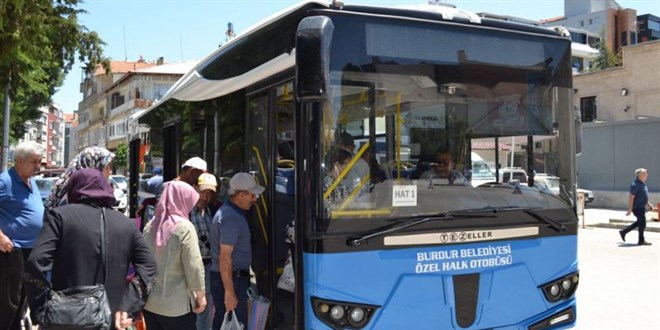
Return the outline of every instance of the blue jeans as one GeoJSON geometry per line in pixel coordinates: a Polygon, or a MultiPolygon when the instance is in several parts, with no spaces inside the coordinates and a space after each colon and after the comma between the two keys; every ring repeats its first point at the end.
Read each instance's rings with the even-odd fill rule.
{"type": "MultiPolygon", "coordinates": [[[[213,319],[212,330],[219,330],[222,324],[226,310],[224,302],[225,291],[222,282],[220,273],[218,272],[210,271],[211,283],[211,290],[213,297],[213,302],[215,306],[215,314],[213,319]]],[[[247,312],[248,302],[247,290],[249,287],[249,278],[245,277],[241,277],[233,276],[234,288],[239,302],[235,311],[238,320],[247,328],[248,310],[247,312]]]]}
{"type": "Polygon", "coordinates": [[[638,243],[641,243],[645,241],[644,236],[644,232],[646,225],[646,217],[645,219],[646,209],[633,209],[632,211],[636,218],[636,222],[623,229],[624,235],[636,228],[638,228],[638,243]]]}
{"type": "Polygon", "coordinates": [[[214,312],[214,303],[211,290],[211,273],[210,275],[211,263],[204,265],[205,273],[205,285],[207,306],[203,313],[197,314],[196,319],[196,326],[197,330],[210,330],[212,325],[213,318],[214,312]]]}

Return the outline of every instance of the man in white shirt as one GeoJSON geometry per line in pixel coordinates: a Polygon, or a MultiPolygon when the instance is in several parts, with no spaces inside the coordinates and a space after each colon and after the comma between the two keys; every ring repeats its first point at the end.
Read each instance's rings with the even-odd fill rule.
{"type": "Polygon", "coordinates": [[[433,181],[433,183],[463,185],[469,184],[468,180],[458,171],[453,169],[454,166],[450,149],[439,149],[436,153],[431,169],[423,173],[419,178],[422,179],[433,181]]]}
{"type": "MultiPolygon", "coordinates": [[[[354,165],[350,169],[348,174],[342,182],[352,190],[355,187],[366,177],[367,179],[362,189],[368,188],[368,181],[370,177],[370,170],[366,161],[360,157],[354,165]]],[[[354,149],[355,151],[355,145],[353,136],[346,132],[342,132],[339,136],[336,143],[336,147],[350,152],[353,158],[355,158],[354,149]]]]}

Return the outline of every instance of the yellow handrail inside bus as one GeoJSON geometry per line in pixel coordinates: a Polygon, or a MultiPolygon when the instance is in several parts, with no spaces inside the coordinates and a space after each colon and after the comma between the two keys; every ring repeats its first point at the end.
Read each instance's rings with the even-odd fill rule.
{"type": "MultiPolygon", "coordinates": [[[[323,200],[327,199],[330,195],[336,188],[339,184],[346,176],[350,171],[351,169],[364,153],[369,146],[368,140],[359,150],[357,154],[355,155],[344,169],[339,175],[333,182],[323,195],[323,200]]],[[[326,164],[326,166],[333,166],[333,164],[326,164]]]]}
{"type": "Polygon", "coordinates": [[[257,147],[256,146],[252,146],[253,149],[257,158],[258,163],[264,180],[266,182],[268,182],[264,165],[260,155],[260,153],[257,147]]]}
{"type": "MultiPolygon", "coordinates": [[[[251,146],[254,152],[261,171],[264,182],[264,186],[266,187],[268,182],[265,169],[259,150],[256,146],[251,146]]],[[[259,208],[260,207],[256,207],[257,211],[258,218],[266,243],[268,243],[268,236],[266,231],[264,222],[263,217],[259,208]]],[[[265,216],[268,216],[268,210],[265,198],[260,198],[260,199],[264,212],[265,216]]],[[[258,185],[260,183],[259,176],[255,176],[258,185]]]]}
{"type": "MultiPolygon", "coordinates": [[[[257,147],[256,146],[252,146],[253,149],[257,158],[258,163],[261,171],[264,182],[263,186],[266,187],[268,182],[264,165],[260,155],[260,153],[257,147]]],[[[264,212],[266,216],[268,215],[268,211],[267,206],[265,201],[262,197],[261,199],[261,203],[264,209],[264,212]]],[[[256,177],[256,180],[259,185],[259,179],[260,178],[256,177]]]]}
{"type": "MultiPolygon", "coordinates": [[[[260,210],[258,206],[256,209],[258,218],[260,225],[264,238],[265,241],[268,245],[268,235],[267,235],[263,219],[263,218],[260,210]]],[[[262,197],[261,199],[263,199],[262,197]]]]}
{"type": "Polygon", "coordinates": [[[390,209],[371,209],[367,210],[339,210],[331,211],[331,219],[335,219],[344,216],[379,216],[391,214],[392,210],[390,209]]]}
{"type": "Polygon", "coordinates": [[[339,208],[340,211],[344,209],[348,204],[354,200],[357,195],[361,190],[367,183],[369,180],[369,175],[365,175],[360,181],[359,184],[355,186],[347,198],[346,198],[342,203],[339,208]]]}

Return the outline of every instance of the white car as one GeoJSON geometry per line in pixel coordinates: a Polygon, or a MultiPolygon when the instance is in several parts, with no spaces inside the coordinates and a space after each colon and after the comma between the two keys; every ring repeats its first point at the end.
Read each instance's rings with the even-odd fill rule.
{"type": "MultiPolygon", "coordinates": [[[[543,173],[539,173],[534,176],[535,185],[537,183],[540,187],[549,189],[551,191],[557,195],[559,191],[560,182],[558,177],[550,175],[543,173]]],[[[594,199],[594,193],[590,190],[578,188],[577,191],[578,194],[582,193],[585,197],[585,203],[591,203],[594,199]]]]}
{"type": "Polygon", "coordinates": [[[110,175],[109,179],[115,182],[119,188],[126,192],[128,191],[128,181],[125,176],[121,175],[110,175]]]}
{"type": "Polygon", "coordinates": [[[516,181],[522,185],[528,185],[528,177],[524,169],[517,167],[506,167],[499,170],[499,182],[503,183],[507,183],[512,181],[516,181]]]}
{"type": "Polygon", "coordinates": [[[578,194],[582,193],[585,197],[585,203],[589,203],[593,201],[594,199],[594,195],[592,191],[590,190],[579,188],[578,187],[577,192],[578,194]]]}
{"type": "Polygon", "coordinates": [[[120,188],[116,182],[110,179],[108,181],[110,184],[113,190],[114,196],[116,200],[115,205],[112,207],[116,210],[124,214],[127,208],[128,200],[128,195],[120,188]]]}

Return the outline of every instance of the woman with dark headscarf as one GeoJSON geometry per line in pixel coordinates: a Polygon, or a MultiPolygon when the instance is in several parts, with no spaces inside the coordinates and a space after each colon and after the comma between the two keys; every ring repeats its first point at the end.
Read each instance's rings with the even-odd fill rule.
{"type": "Polygon", "coordinates": [[[199,195],[195,189],[184,181],[171,181],[164,184],[162,194],[157,204],[154,217],[144,229],[144,236],[149,247],[155,254],[159,270],[151,294],[151,298],[146,304],[144,313],[147,329],[151,330],[182,329],[196,329],[196,318],[195,313],[202,313],[206,306],[204,272],[203,264],[198,243],[198,238],[194,225],[188,218],[189,214],[199,199],[199,195]]]}
{"type": "Polygon", "coordinates": [[[51,193],[46,201],[46,208],[52,208],[66,204],[67,194],[70,178],[74,172],[87,168],[98,169],[107,180],[112,173],[112,164],[115,154],[102,147],[93,146],[86,148],[73,158],[66,171],[62,173],[51,189],[51,193]]]}
{"type": "Polygon", "coordinates": [[[25,283],[29,293],[31,309],[38,314],[45,301],[47,282],[46,273],[51,271],[51,287],[56,291],[79,285],[91,285],[104,282],[111,310],[115,318],[115,328],[124,329],[132,323],[132,318],[140,312],[146,300],[156,273],[156,261],[133,222],[122,214],[112,209],[115,199],[111,188],[107,180],[98,169],[82,169],[73,173],[68,181],[68,204],[48,211],[45,215],[44,226],[28,260],[25,283]],[[106,271],[103,270],[101,251],[101,218],[105,215],[106,251],[106,271]],[[137,274],[127,286],[126,280],[129,264],[133,264],[137,274]]]}

